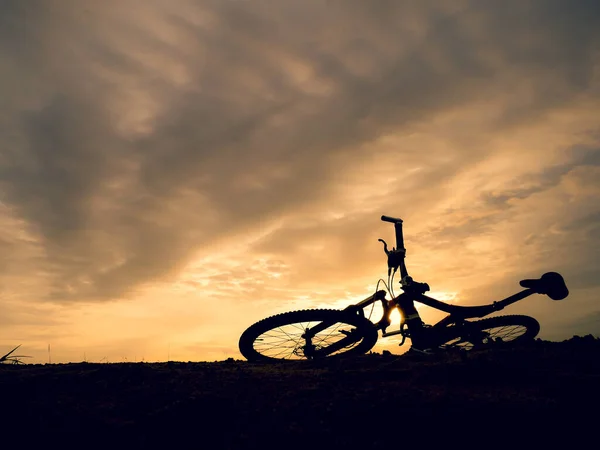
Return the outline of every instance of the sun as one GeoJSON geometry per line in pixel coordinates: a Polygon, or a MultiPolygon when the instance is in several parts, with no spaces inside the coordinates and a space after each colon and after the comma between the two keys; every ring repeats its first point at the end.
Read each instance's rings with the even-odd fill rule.
{"type": "Polygon", "coordinates": [[[402,318],[402,316],[398,308],[394,307],[390,313],[389,317],[390,319],[390,325],[388,326],[393,327],[400,326],[402,318]]]}

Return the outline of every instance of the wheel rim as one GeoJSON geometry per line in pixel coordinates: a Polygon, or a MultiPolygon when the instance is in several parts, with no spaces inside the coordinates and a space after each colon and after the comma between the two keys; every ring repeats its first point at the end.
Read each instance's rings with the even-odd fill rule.
{"type": "MultiPolygon", "coordinates": [[[[264,357],[275,359],[295,360],[314,359],[306,355],[307,340],[303,337],[308,330],[322,321],[299,321],[293,323],[285,324],[275,327],[264,332],[255,339],[253,345],[254,350],[264,357]]],[[[344,353],[359,345],[364,336],[360,335],[358,328],[354,325],[341,322],[336,322],[324,330],[317,333],[308,343],[314,345],[316,352],[314,358],[318,357],[319,351],[326,351],[327,347],[340,343],[344,339],[350,342],[341,348],[323,356],[332,356],[344,353]],[[355,336],[355,339],[347,340],[348,336],[355,336]]]]}
{"type": "Polygon", "coordinates": [[[494,327],[490,327],[461,336],[447,342],[441,347],[450,348],[459,348],[467,350],[495,345],[499,345],[515,341],[525,336],[528,330],[527,326],[519,324],[512,324],[510,325],[502,325],[494,327]]]}

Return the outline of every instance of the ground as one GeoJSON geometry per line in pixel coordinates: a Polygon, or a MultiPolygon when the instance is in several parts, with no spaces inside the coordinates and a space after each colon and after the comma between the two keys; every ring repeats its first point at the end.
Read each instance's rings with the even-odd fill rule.
{"type": "Polygon", "coordinates": [[[169,447],[235,449],[268,448],[395,448],[411,444],[429,448],[440,441],[451,447],[485,447],[508,444],[520,448],[528,444],[573,447],[597,434],[600,393],[600,340],[589,335],[560,342],[536,341],[520,348],[488,350],[461,355],[422,356],[407,354],[400,356],[372,354],[341,361],[279,364],[254,364],[242,361],[91,364],[0,365],[0,386],[2,413],[0,442],[27,449],[58,442],[61,448],[161,448],[169,447]]]}

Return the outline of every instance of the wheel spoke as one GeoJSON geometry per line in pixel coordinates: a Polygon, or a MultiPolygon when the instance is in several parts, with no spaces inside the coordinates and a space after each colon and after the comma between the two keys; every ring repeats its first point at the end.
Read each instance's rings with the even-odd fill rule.
{"type": "Polygon", "coordinates": [[[531,338],[537,334],[536,323],[533,319],[522,316],[506,316],[506,318],[493,318],[472,322],[464,327],[455,329],[458,335],[440,346],[447,348],[455,347],[467,350],[483,346],[521,341],[529,336],[531,338]],[[485,327],[486,323],[490,326],[485,327]]]}
{"type": "MultiPolygon", "coordinates": [[[[285,354],[284,359],[304,358],[303,348],[306,344],[306,340],[302,337],[315,321],[308,322],[294,323],[283,325],[267,331],[256,338],[254,348],[262,354],[274,358],[281,358],[285,354]]],[[[347,335],[341,332],[341,329],[345,329],[351,332],[355,327],[342,323],[338,322],[313,336],[312,343],[317,349],[325,348],[347,337],[347,335]]],[[[360,340],[359,338],[357,341],[353,342],[348,347],[356,345],[360,340]]]]}
{"type": "MultiPolygon", "coordinates": [[[[330,338],[333,333],[341,324],[338,323],[336,328],[332,328],[331,330],[327,335],[323,336],[319,336],[319,341],[316,343],[320,343],[325,341],[330,338]]],[[[330,327],[325,330],[322,331],[324,331],[328,330],[332,327],[330,327]]],[[[318,335],[314,336],[317,337],[318,335]]]]}
{"type": "Polygon", "coordinates": [[[278,327],[279,332],[280,331],[291,339],[293,339],[293,337],[288,333],[280,327],[278,327]]]}

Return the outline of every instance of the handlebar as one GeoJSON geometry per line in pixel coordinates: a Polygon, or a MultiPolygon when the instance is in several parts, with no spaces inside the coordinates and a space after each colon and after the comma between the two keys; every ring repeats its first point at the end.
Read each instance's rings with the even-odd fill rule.
{"type": "Polygon", "coordinates": [[[394,223],[402,223],[403,221],[403,220],[398,218],[394,218],[389,216],[382,215],[381,218],[382,222],[383,221],[394,223]]]}
{"type": "Polygon", "coordinates": [[[394,224],[396,241],[396,249],[405,251],[404,244],[403,236],[402,227],[403,220],[398,218],[382,215],[381,218],[382,221],[389,222],[394,224]]]}

